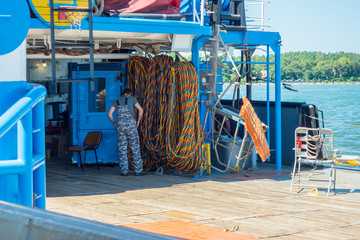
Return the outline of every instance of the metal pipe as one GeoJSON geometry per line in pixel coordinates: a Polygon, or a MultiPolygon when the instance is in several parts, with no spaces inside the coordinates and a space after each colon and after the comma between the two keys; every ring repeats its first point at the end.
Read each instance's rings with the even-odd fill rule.
{"type": "MultiPolygon", "coordinates": [[[[267,126],[269,126],[269,128],[267,132],[267,140],[270,148],[270,86],[269,82],[270,78],[269,73],[269,65],[268,63],[267,65],[267,86],[267,105],[266,103],[267,109],[267,126]]],[[[267,45],[267,61],[269,64],[270,59],[269,54],[269,45],[267,45]]],[[[270,157],[269,156],[268,161],[270,161],[270,157]]]]}
{"type": "Polygon", "coordinates": [[[276,170],[281,170],[282,168],[282,155],[281,157],[282,152],[282,148],[281,143],[282,145],[281,130],[281,78],[281,70],[280,43],[278,43],[275,49],[275,63],[276,61],[275,70],[275,118],[276,124],[275,122],[276,128],[276,170]]]}
{"type": "Polygon", "coordinates": [[[182,15],[180,14],[162,14],[144,13],[118,13],[113,15],[121,17],[139,17],[150,18],[154,18],[158,19],[161,18],[165,20],[168,19],[174,19],[176,20],[181,19],[182,15]]]}
{"type": "Polygon", "coordinates": [[[89,26],[89,36],[90,50],[89,48],[90,54],[90,77],[94,82],[94,52],[93,35],[93,15],[92,17],[93,13],[91,8],[92,4],[92,0],[88,0],[88,6],[89,10],[88,14],[89,14],[88,18],[89,26]]]}
{"type": "Polygon", "coordinates": [[[33,178],[34,184],[33,191],[37,196],[35,201],[35,205],[37,208],[46,209],[46,185],[45,154],[45,131],[44,127],[45,125],[44,108],[44,104],[41,100],[33,109],[33,129],[40,130],[33,134],[33,151],[34,149],[33,156],[33,178]]]}
{"type": "Polygon", "coordinates": [[[19,174],[19,204],[24,206],[33,207],[33,177],[32,160],[33,150],[32,127],[32,111],[28,111],[26,114],[21,117],[20,121],[17,122],[17,142],[18,152],[17,154],[19,159],[23,159],[26,166],[23,173],[19,174]]]}
{"type": "MultiPolygon", "coordinates": [[[[247,128],[245,128],[245,131],[241,146],[238,156],[238,158],[236,163],[237,167],[240,161],[240,157],[244,148],[246,140],[248,133],[247,128]]],[[[236,139],[236,135],[234,135],[234,140],[236,139]]],[[[238,123],[237,128],[238,130],[239,125],[238,123]]],[[[237,133],[237,130],[236,131],[237,133]]]]}
{"type": "MultiPolygon", "coordinates": [[[[250,156],[252,156],[253,153],[255,153],[255,158],[256,156],[256,152],[257,151],[253,152],[254,151],[253,146],[254,148],[253,140],[251,139],[247,150],[246,153],[247,154],[243,157],[244,159],[241,169],[244,169],[246,162],[250,156]]],[[[254,162],[251,163],[251,168],[254,168],[252,169],[256,168],[252,166],[256,166],[256,159],[254,164],[254,162]]],[[[251,160],[253,160],[252,158],[251,160]]]]}
{"type": "Polygon", "coordinates": [[[201,11],[201,15],[200,26],[203,26],[204,24],[204,1],[206,0],[201,0],[200,11],[201,11]]]}
{"type": "Polygon", "coordinates": [[[262,25],[261,30],[262,31],[264,31],[264,1],[261,1],[261,19],[262,17],[261,22],[261,27],[262,25]]]}
{"type": "Polygon", "coordinates": [[[193,3],[193,22],[195,22],[196,18],[195,19],[196,7],[196,0],[193,0],[192,5],[193,3]]]}
{"type": "MultiPolygon", "coordinates": [[[[96,59],[127,59],[132,56],[136,56],[134,54],[120,53],[110,53],[102,54],[98,53],[100,54],[94,54],[93,58],[96,59]]],[[[90,54],[86,54],[77,56],[73,56],[64,54],[57,53],[55,54],[57,59],[91,59],[90,54]]],[[[25,57],[28,59],[51,59],[51,56],[47,56],[43,54],[29,54],[25,57]]]]}
{"type": "Polygon", "coordinates": [[[45,98],[46,94],[46,89],[43,87],[38,86],[40,87],[35,87],[30,91],[21,99],[19,100],[12,106],[2,115],[0,117],[0,137],[1,137],[24,116],[27,112],[31,110],[32,107],[45,98]]]}
{"type": "Polygon", "coordinates": [[[248,50],[245,51],[246,57],[246,61],[250,63],[247,63],[246,66],[246,81],[249,85],[246,86],[246,91],[247,97],[251,102],[252,98],[252,94],[251,77],[251,63],[250,65],[251,60],[251,56],[248,50]]]}
{"type": "Polygon", "coordinates": [[[54,15],[54,0],[50,0],[50,13],[51,31],[51,57],[52,75],[52,88],[54,93],[58,92],[57,91],[56,80],[56,70],[55,51],[55,34],[54,15]]]}
{"type": "Polygon", "coordinates": [[[23,159],[18,159],[14,160],[1,160],[0,163],[0,176],[3,175],[11,175],[22,174],[25,170],[26,166],[23,159]]]}
{"type": "MultiPolygon", "coordinates": [[[[243,63],[248,64],[246,63],[257,64],[264,64],[264,65],[268,64],[268,62],[256,62],[240,61],[232,61],[234,62],[230,61],[222,61],[222,63],[230,63],[239,64],[243,63]]],[[[273,62],[269,62],[269,65],[270,64],[274,64],[274,65],[277,63],[273,62]]]]}

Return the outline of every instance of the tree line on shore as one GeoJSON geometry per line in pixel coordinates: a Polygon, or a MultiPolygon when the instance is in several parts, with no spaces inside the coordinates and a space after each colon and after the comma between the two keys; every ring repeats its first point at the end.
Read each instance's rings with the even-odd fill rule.
{"type": "MultiPolygon", "coordinates": [[[[286,81],[315,83],[320,82],[324,83],[351,82],[360,82],[360,54],[339,52],[335,53],[309,52],[289,52],[281,54],[281,79],[286,81]]],[[[266,80],[266,64],[251,64],[250,74],[253,80],[266,80]]],[[[237,74],[224,70],[222,74],[224,82],[231,82],[235,80],[237,74]]],[[[252,56],[251,61],[254,62],[266,62],[266,56],[252,56]]],[[[274,64],[271,64],[269,69],[270,79],[275,79],[275,69],[274,64]]],[[[249,71],[244,63],[243,65],[242,74],[242,81],[245,81],[245,74],[249,71]]],[[[241,56],[233,57],[234,62],[241,62],[241,56]]],[[[231,63],[225,63],[224,67],[231,69],[233,68],[231,63]]],[[[274,62],[275,56],[270,54],[270,62],[274,62]]],[[[238,70],[241,70],[241,63],[236,63],[238,70]]],[[[220,57],[223,61],[225,58],[225,54],[220,57]]]]}

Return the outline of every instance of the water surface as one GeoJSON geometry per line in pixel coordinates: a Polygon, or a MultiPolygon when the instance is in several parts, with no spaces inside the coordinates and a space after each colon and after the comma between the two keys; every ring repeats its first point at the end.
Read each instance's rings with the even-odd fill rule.
{"type": "MultiPolygon", "coordinates": [[[[325,126],[326,128],[330,128],[334,133],[334,147],[339,149],[342,154],[360,155],[360,85],[340,85],[293,85],[293,87],[299,91],[297,92],[292,91],[282,88],[281,96],[282,101],[299,102],[305,102],[308,104],[313,104],[318,106],[318,108],[324,112],[325,126]]],[[[266,100],[266,85],[254,85],[252,89],[253,100],[266,100]]],[[[272,83],[270,86],[270,100],[274,102],[275,96],[275,87],[272,83]]],[[[228,99],[232,98],[232,90],[224,97],[228,99]]],[[[242,87],[243,94],[246,94],[245,87],[242,87]]]]}

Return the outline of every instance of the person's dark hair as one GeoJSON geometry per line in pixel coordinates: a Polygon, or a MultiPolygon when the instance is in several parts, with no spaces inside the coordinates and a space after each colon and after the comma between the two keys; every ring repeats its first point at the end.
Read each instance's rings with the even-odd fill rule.
{"type": "Polygon", "coordinates": [[[125,89],[124,89],[122,94],[124,95],[127,94],[132,94],[132,93],[131,89],[127,88],[125,89]]]}

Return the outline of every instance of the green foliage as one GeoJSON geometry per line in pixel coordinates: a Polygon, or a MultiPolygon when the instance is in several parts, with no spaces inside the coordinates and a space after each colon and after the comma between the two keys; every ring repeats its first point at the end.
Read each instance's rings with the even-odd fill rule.
{"type": "MultiPolygon", "coordinates": [[[[335,53],[309,52],[290,52],[281,54],[281,80],[311,82],[343,82],[347,81],[350,82],[360,81],[360,54],[339,52],[335,53]]],[[[266,64],[251,64],[251,75],[261,79],[262,78],[261,71],[266,69],[266,64]]],[[[235,74],[225,70],[223,70],[223,76],[224,82],[230,82],[234,80],[236,76],[235,74]]],[[[266,56],[253,56],[251,62],[266,62],[266,56]]],[[[274,79],[275,75],[275,69],[273,64],[269,67],[270,79],[274,79]]],[[[247,70],[245,66],[242,72],[242,81],[245,81],[244,77],[247,70]]],[[[231,69],[233,68],[231,63],[225,63],[225,67],[231,69]]],[[[232,58],[235,61],[241,61],[241,56],[232,58]]],[[[270,62],[274,62],[274,55],[270,55],[270,62]]],[[[240,73],[240,64],[236,64],[240,73]]],[[[225,58],[225,56],[221,56],[221,60],[225,58]]]]}

